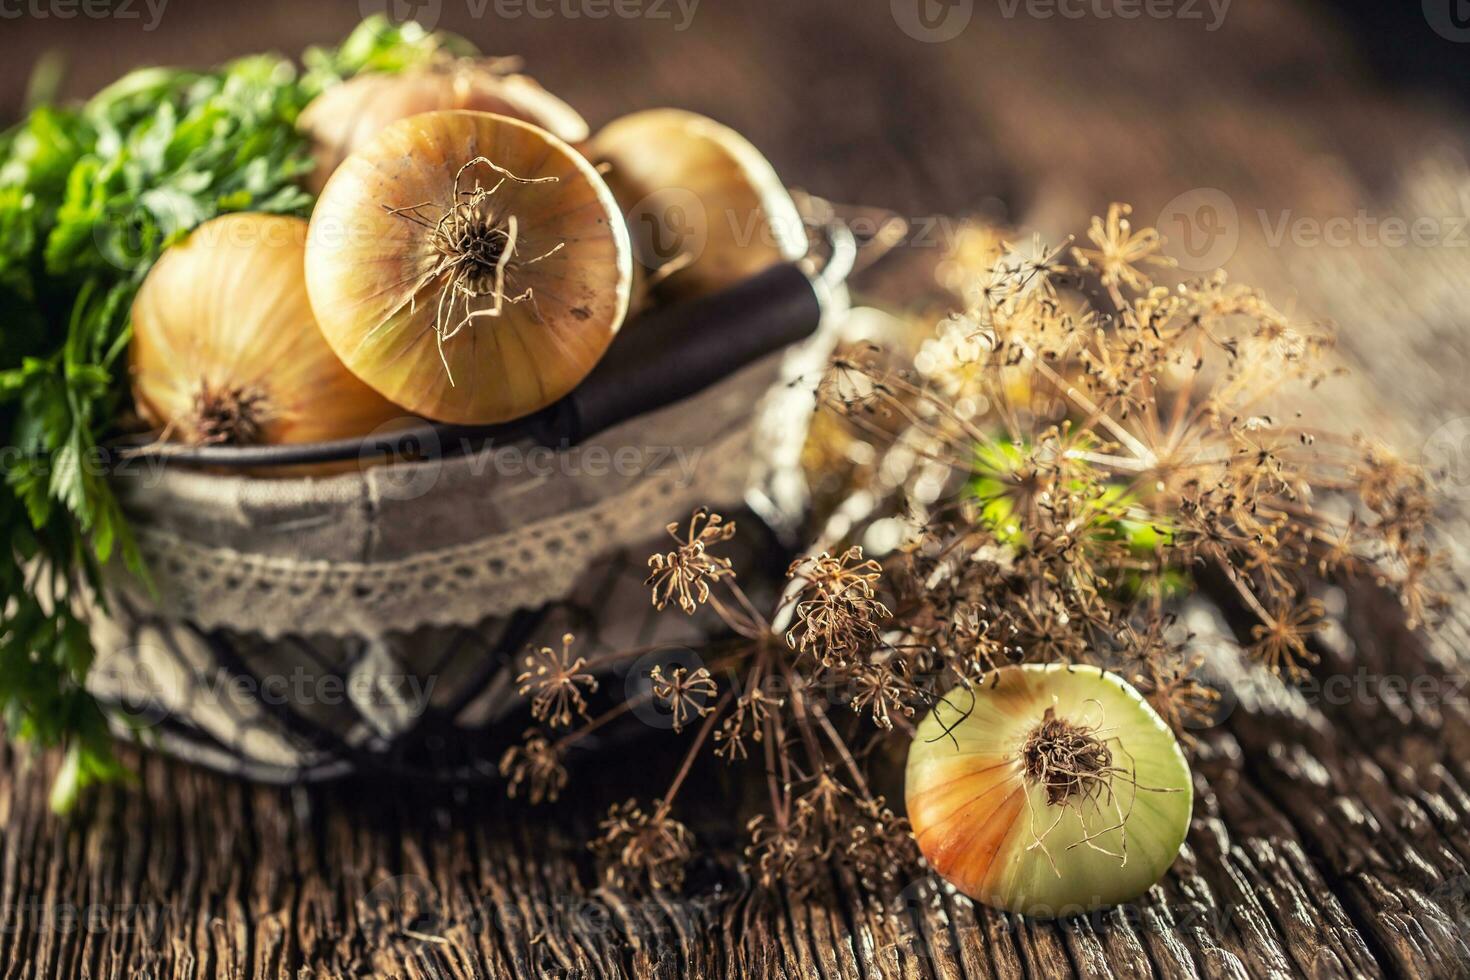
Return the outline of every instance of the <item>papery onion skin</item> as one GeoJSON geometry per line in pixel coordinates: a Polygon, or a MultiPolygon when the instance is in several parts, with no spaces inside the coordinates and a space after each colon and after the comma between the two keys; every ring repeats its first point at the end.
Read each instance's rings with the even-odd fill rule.
{"type": "Polygon", "coordinates": [[[391,125],[346,161],[328,183],[314,211],[307,257],[307,285],[323,334],[350,370],[389,399],[427,417],[457,424],[492,424],[525,416],[556,401],[579,383],[601,358],[627,313],[632,278],[630,245],[613,197],[590,163],[567,144],[533,125],[483,112],[447,111],[416,115],[391,125]],[[495,317],[493,297],[481,295],[468,301],[477,318],[452,317],[462,330],[441,342],[437,332],[449,279],[432,273],[444,261],[423,224],[406,217],[406,210],[430,203],[429,219],[455,200],[456,180],[492,188],[501,176],[475,159],[482,157],[525,181],[554,180],[542,183],[505,181],[485,205],[487,216],[503,223],[512,215],[518,219],[517,249],[506,267],[505,301],[495,317]]]}
{"type": "Polygon", "coordinates": [[[130,360],[134,398],[140,416],[179,442],[240,441],[210,438],[199,418],[200,396],[249,393],[259,414],[258,432],[248,442],[259,444],[309,443],[365,435],[408,414],[354,377],[335,356],[317,327],[307,295],[304,270],[307,222],[299,218],[250,213],[225,215],[207,222],[165,253],[147,275],[133,303],[130,360]]]}
{"type": "Polygon", "coordinates": [[[588,144],[587,155],[605,167],[605,176],[630,223],[640,272],[657,284],[655,293],[671,300],[689,299],[726,289],[778,263],[798,260],[809,250],[805,229],[794,201],[769,161],[745,137],[712,119],[679,109],[654,109],[633,113],[610,122],[588,144]],[[688,266],[667,265],[687,252],[688,266]]]}
{"type": "Polygon", "coordinates": [[[1180,850],[1189,826],[1193,797],[1189,768],[1173,734],[1136,690],[1116,676],[1092,667],[1053,664],[1005,667],[968,689],[953,689],[920,724],[910,749],[905,782],[908,815],[922,853],[933,869],[967,895],[995,908],[1041,917],[1076,914],[1137,899],[1166,873],[1180,850]],[[1110,784],[1127,814],[1123,830],[1108,829],[1119,822],[1113,808],[1049,803],[1047,787],[1028,778],[1021,754],[1028,737],[1051,707],[1059,719],[1098,727],[1117,767],[1133,772],[1137,792],[1127,778],[1113,777],[1110,784]],[[1079,842],[1085,834],[1101,832],[1095,843],[1112,855],[1079,842]],[[1126,862],[1118,858],[1126,834],[1126,862]]]}
{"type": "Polygon", "coordinates": [[[499,73],[471,59],[444,66],[414,69],[398,74],[370,73],[359,75],[323,92],[310,103],[298,119],[298,127],[311,138],[316,166],[307,184],[317,194],[346,157],[372,139],[387,125],[422,112],[463,109],[497,113],[537,125],[572,145],[588,139],[589,127],[577,111],[526,75],[499,73]]]}

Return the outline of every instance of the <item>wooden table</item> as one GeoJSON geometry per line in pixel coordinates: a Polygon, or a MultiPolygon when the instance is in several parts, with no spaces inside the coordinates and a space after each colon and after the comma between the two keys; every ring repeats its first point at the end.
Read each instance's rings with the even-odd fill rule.
{"type": "MultiPolygon", "coordinates": [[[[1399,705],[1378,696],[1242,702],[1202,739],[1195,763],[1199,801],[1187,846],[1171,875],[1138,906],[1059,924],[996,915],[936,890],[918,869],[904,887],[877,895],[842,877],[811,897],[753,889],[733,868],[739,844],[718,773],[685,791],[705,851],[684,894],[647,899],[599,886],[581,840],[610,796],[655,792],[632,753],[619,753],[598,786],[547,810],[521,809],[480,791],[435,798],[415,789],[357,782],[295,790],[248,785],[155,757],[134,755],[138,784],[97,793],[70,821],[49,816],[44,799],[55,759],[0,756],[0,977],[940,976],[1453,976],[1470,974],[1470,686],[1465,685],[1470,606],[1462,602],[1440,634],[1417,638],[1398,629],[1393,601],[1365,585],[1347,593],[1346,629],[1324,672],[1425,680],[1434,696],[1399,705]]],[[[1416,449],[1437,424],[1469,415],[1470,254],[1448,242],[1424,249],[1384,248],[1360,237],[1342,248],[1269,241],[1278,220],[1393,211],[1450,221],[1465,208],[1465,114],[1430,92],[1375,83],[1322,8],[1239,3],[1216,32],[1194,21],[1008,17],[983,3],[955,40],[927,44],[902,33],[885,2],[703,3],[686,32],[663,20],[478,19],[446,0],[441,21],[496,52],[513,51],[597,123],[633,107],[674,103],[716,115],[748,132],[789,179],[834,197],[892,207],[915,219],[979,209],[1054,234],[1076,231],[1111,199],[1133,200],[1146,221],[1193,188],[1222,188],[1236,207],[1240,243],[1230,265],[1342,325],[1344,354],[1359,372],[1336,396],[1339,416],[1416,449]]],[[[0,91],[17,92],[33,52],[58,44],[73,57],[73,91],[87,92],[139,61],[206,61],[265,46],[289,50],[342,34],[358,16],[355,4],[328,9],[275,0],[229,9],[173,0],[153,32],[136,22],[23,18],[5,22],[0,91]]],[[[1463,510],[1449,510],[1450,538],[1466,541],[1463,510]]],[[[1416,44],[1449,44],[1421,27],[1416,44]]]]}

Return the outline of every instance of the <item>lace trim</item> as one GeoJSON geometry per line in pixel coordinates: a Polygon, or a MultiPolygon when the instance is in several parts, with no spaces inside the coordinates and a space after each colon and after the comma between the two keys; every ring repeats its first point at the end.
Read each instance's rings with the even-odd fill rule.
{"type": "Polygon", "coordinates": [[[187,618],[203,629],[231,628],[275,639],[289,633],[337,636],[369,636],[433,625],[469,625],[523,608],[534,608],[567,595],[590,561],[649,538],[650,531],[700,505],[724,506],[741,500],[751,476],[750,428],[744,426],[712,443],[693,479],[676,472],[653,476],[590,506],[464,545],[425,552],[406,559],[370,563],[296,560],[204,546],[158,528],[138,527],[138,541],[157,584],[158,599],[149,600],[130,589],[135,598],[151,605],[160,600],[164,614],[187,618]]]}

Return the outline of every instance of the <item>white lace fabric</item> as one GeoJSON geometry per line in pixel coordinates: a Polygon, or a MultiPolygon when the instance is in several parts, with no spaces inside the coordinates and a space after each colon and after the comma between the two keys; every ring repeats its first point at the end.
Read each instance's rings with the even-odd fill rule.
{"type": "Polygon", "coordinates": [[[467,625],[562,598],[597,557],[644,540],[697,507],[735,504],[767,464],[753,448],[754,406],[778,378],[780,357],[760,362],[691,399],[620,425],[578,447],[539,451],[527,445],[497,446],[426,462],[381,466],[323,479],[266,479],[166,469],[157,474],[135,474],[122,494],[154,583],[151,595],[119,575],[113,586],[171,618],[182,618],[206,630],[225,628],[262,635],[370,636],[434,625],[467,625]]]}

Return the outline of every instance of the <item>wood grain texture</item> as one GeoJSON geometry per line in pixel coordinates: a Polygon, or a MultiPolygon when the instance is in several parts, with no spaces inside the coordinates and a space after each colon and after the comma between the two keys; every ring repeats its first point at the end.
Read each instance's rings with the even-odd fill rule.
{"type": "MultiPolygon", "coordinates": [[[[1344,627],[1324,641],[1322,677],[1346,677],[1359,694],[1270,696],[1237,664],[1231,711],[1199,738],[1194,826],[1175,870],[1139,904],[1064,923],[1030,921],[977,908],[920,874],[880,894],[840,874],[811,896],[756,890],[738,874],[731,802],[742,794],[720,771],[700,772],[680,800],[703,845],[684,894],[649,898],[601,886],[581,842],[610,799],[661,789],[650,755],[678,750],[654,739],[599,766],[573,797],[541,811],[519,808],[488,792],[430,793],[419,787],[352,782],[302,790],[248,785],[155,757],[133,754],[138,784],[96,793],[70,821],[49,816],[45,796],[56,759],[0,754],[0,978],[613,977],[1453,977],[1470,975],[1470,686],[1465,685],[1470,605],[1430,639],[1398,630],[1393,602],[1364,584],[1337,597],[1344,627]],[[1400,681],[1424,696],[1392,696],[1400,681]]],[[[656,21],[482,21],[446,1],[441,24],[474,36],[487,50],[524,52],[530,68],[598,123],[628,109],[668,103],[711,113],[747,133],[791,180],[835,197],[896,208],[912,218],[982,209],[1063,233],[1114,198],[1134,201],[1148,220],[1172,197],[1193,187],[1223,187],[1241,209],[1329,216],[1402,204],[1404,171],[1434,152],[1464,153],[1464,116],[1428,94],[1375,84],[1324,11],[1305,4],[1238,4],[1218,33],[1183,21],[1008,20],[977,3],[976,22],[956,41],[925,45],[898,32],[884,2],[706,3],[686,33],[656,21]]],[[[1297,251],[1269,245],[1251,225],[1233,262],[1341,321],[1346,355],[1362,369],[1338,399],[1384,431],[1423,436],[1426,424],[1470,414],[1463,381],[1470,302],[1400,291],[1464,277],[1444,252],[1297,251]],[[1357,278],[1372,303],[1342,299],[1341,283],[1357,278]]],[[[258,48],[294,49],[344,33],[358,8],[263,0],[243,10],[172,0],[155,32],[116,21],[7,21],[0,90],[18,92],[31,53],[59,44],[73,56],[72,90],[83,94],[140,61],[207,61],[258,48]]]]}

